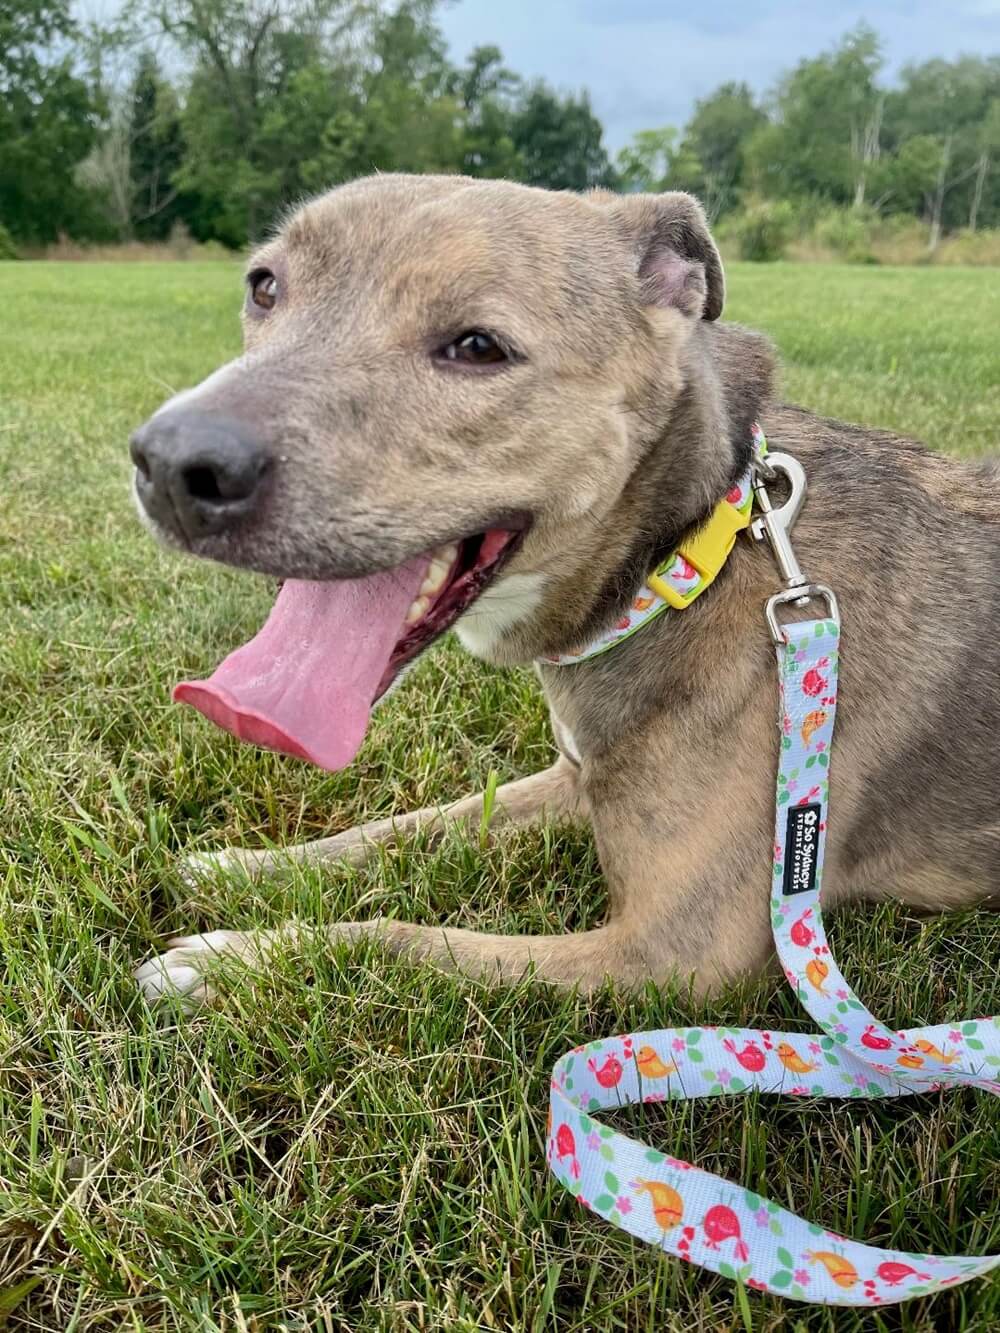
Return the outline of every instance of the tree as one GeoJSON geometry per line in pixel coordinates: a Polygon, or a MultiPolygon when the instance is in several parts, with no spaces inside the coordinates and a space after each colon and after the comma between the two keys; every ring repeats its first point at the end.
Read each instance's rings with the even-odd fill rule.
{"type": "Polygon", "coordinates": [[[625,189],[634,192],[660,192],[669,189],[680,137],[676,127],[666,126],[659,129],[643,130],[634,135],[631,143],[619,151],[616,165],[620,181],[625,189]]]}
{"type": "Polygon", "coordinates": [[[522,93],[522,79],[503,65],[501,50],[495,46],[480,46],[472,51],[464,68],[456,69],[451,76],[450,91],[460,108],[463,121],[461,155],[461,170],[466,174],[478,177],[520,178],[520,162],[512,136],[512,120],[517,97],[522,93]]]}
{"type": "Polygon", "coordinates": [[[793,198],[817,195],[842,205],[862,205],[881,157],[881,128],[884,94],[876,82],[883,63],[880,41],[872,29],[863,24],[847,35],[834,51],[802,62],[780,82],[774,99],[774,120],[756,132],[746,149],[748,167],[758,188],[767,193],[793,198]]]}
{"type": "Polygon", "coordinates": [[[991,102],[979,130],[978,137],[979,155],[976,164],[975,182],[969,216],[969,230],[975,231],[983,200],[986,178],[995,157],[1000,151],[1000,99],[991,102]]]}
{"type": "Polygon", "coordinates": [[[99,110],[83,80],[76,74],[71,54],[58,54],[59,47],[69,42],[76,32],[66,0],[8,0],[0,9],[0,220],[17,240],[40,244],[54,239],[61,230],[75,231],[81,204],[74,186],[74,171],[95,140],[99,110]]]}
{"type": "Polygon", "coordinates": [[[135,235],[143,239],[155,240],[165,238],[183,211],[177,181],[184,154],[184,146],[178,102],[174,89],[163,77],[153,53],[145,49],[140,55],[128,99],[129,178],[130,190],[130,222],[135,235]]]}
{"type": "Polygon", "coordinates": [[[294,123],[286,101],[297,77],[310,67],[326,67],[335,79],[337,61],[328,56],[339,45],[343,48],[368,16],[370,7],[361,0],[135,0],[134,13],[151,18],[194,64],[182,120],[187,151],[175,183],[199,199],[192,215],[196,230],[238,245],[260,234],[286,199],[286,178],[297,176],[296,144],[276,143],[275,124],[288,131],[294,123]]]}
{"type": "Polygon", "coordinates": [[[593,113],[587,95],[560,97],[544,84],[536,83],[527,89],[511,117],[510,137],[519,159],[518,168],[520,179],[527,183],[555,189],[582,190],[598,186],[612,186],[615,182],[615,175],[603,144],[603,128],[593,113]]]}
{"type": "Polygon", "coordinates": [[[730,82],[722,85],[714,94],[696,102],[694,113],[686,128],[675,177],[679,181],[687,162],[697,167],[698,179],[678,188],[693,188],[701,197],[709,217],[713,221],[736,204],[744,184],[746,171],[746,146],[768,119],[755,102],[750,89],[745,83],[730,82]]]}

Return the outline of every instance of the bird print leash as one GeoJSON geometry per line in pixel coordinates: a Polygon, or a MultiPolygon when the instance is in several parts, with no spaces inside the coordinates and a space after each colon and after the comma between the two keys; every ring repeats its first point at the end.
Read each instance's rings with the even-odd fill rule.
{"type": "Polygon", "coordinates": [[[779,754],[770,913],[775,944],[786,978],[819,1030],[802,1033],[727,1027],[690,1027],[631,1033],[579,1046],[558,1060],[551,1077],[547,1161],[555,1177],[584,1206],[612,1224],[676,1257],[760,1290],[811,1303],[865,1307],[889,1304],[936,1292],[985,1274],[1000,1264],[1000,1255],[978,1257],[905,1252],[862,1243],[805,1220],[776,1202],[620,1133],[600,1121],[600,1113],[632,1105],[760,1092],[795,1097],[887,1098],[971,1086],[995,1095],[1000,1093],[1000,1016],[898,1031],[880,1022],[857,997],[829,951],[820,903],[823,860],[827,834],[831,748],[836,710],[840,631],[836,600],[827,588],[805,581],[787,536],[804,496],[804,475],[795,460],[771,453],[754,480],[755,499],[762,514],[753,535],[770,539],[786,585],[766,607],[780,673],[779,754]],[[826,601],[826,615],[782,626],[777,619],[781,604],[826,601]],[[793,496],[779,511],[771,508],[765,482],[778,472],[790,482],[793,496]]]}

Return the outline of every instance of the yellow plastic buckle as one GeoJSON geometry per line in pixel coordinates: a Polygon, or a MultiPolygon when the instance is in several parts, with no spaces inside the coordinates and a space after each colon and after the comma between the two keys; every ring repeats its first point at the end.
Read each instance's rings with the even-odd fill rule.
{"type": "Polygon", "coordinates": [[[693,588],[685,592],[678,591],[657,574],[647,578],[648,585],[675,609],[682,610],[691,604],[713,581],[723,567],[735,543],[737,535],[749,526],[753,501],[749,498],[741,510],[725,500],[719,502],[710,518],[699,528],[687,542],[679,547],[665,568],[679,555],[688,561],[700,575],[700,582],[693,588]]]}

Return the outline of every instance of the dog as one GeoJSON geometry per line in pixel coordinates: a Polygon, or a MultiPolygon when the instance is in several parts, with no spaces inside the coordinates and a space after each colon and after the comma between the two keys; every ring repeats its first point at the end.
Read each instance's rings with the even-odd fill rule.
{"type": "MultiPolygon", "coordinates": [[[[531,969],[539,981],[591,990],[609,978],[625,987],[681,982],[699,996],[768,966],[773,954],[769,909],[777,737],[774,653],[762,610],[780,577],[764,546],[741,536],[711,587],[690,608],[661,616],[612,651],[568,667],[545,664],[612,626],[658,563],[700,527],[750,462],[753,424],[804,466],[811,490],[793,536],[803,567],[840,596],[845,643],[824,901],[894,898],[927,911],[987,902],[1000,888],[1000,685],[1000,468],[943,457],[906,438],[822,418],[773,398],[773,348],[761,334],[723,322],[724,271],[700,205],[689,195],[560,194],[507,182],[388,174],[340,186],[302,206],[248,262],[243,355],[162,406],[132,437],[136,501],[151,530],[167,545],[284,580],[268,626],[208,681],[183,684],[177,694],[241,737],[339,769],[361,745],[370,709],[421,651],[453,625],[467,650],[500,667],[537,662],[559,754],[548,770],[498,788],[492,825],[575,819],[591,825],[610,896],[606,924],[569,936],[503,936],[384,920],[335,924],[331,941],[378,937],[389,950],[480,977],[515,980],[531,969]]],[[[379,845],[460,822],[479,829],[485,797],[474,795],[442,809],[423,809],[280,852],[228,849],[189,862],[188,873],[270,875],[283,861],[363,863],[379,845]]],[[[292,926],[273,932],[216,931],[179,940],[136,973],[146,995],[211,999],[210,962],[221,953],[259,963],[292,926]]]]}

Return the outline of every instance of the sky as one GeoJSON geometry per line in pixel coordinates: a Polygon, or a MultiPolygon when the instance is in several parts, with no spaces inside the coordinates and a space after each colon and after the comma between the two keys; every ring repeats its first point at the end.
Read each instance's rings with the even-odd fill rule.
{"type": "Polygon", "coordinates": [[[605,126],[606,145],[615,152],[639,129],[685,124],[696,100],[727,80],[743,80],[761,94],[800,59],[828,48],[859,21],[867,20],[884,38],[889,78],[906,63],[962,54],[1000,54],[1000,0],[874,0],[862,5],[850,0],[456,0],[443,6],[437,17],[457,60],[478,44],[500,45],[508,66],[526,77],[543,77],[565,92],[588,88],[595,111],[605,126]]]}

